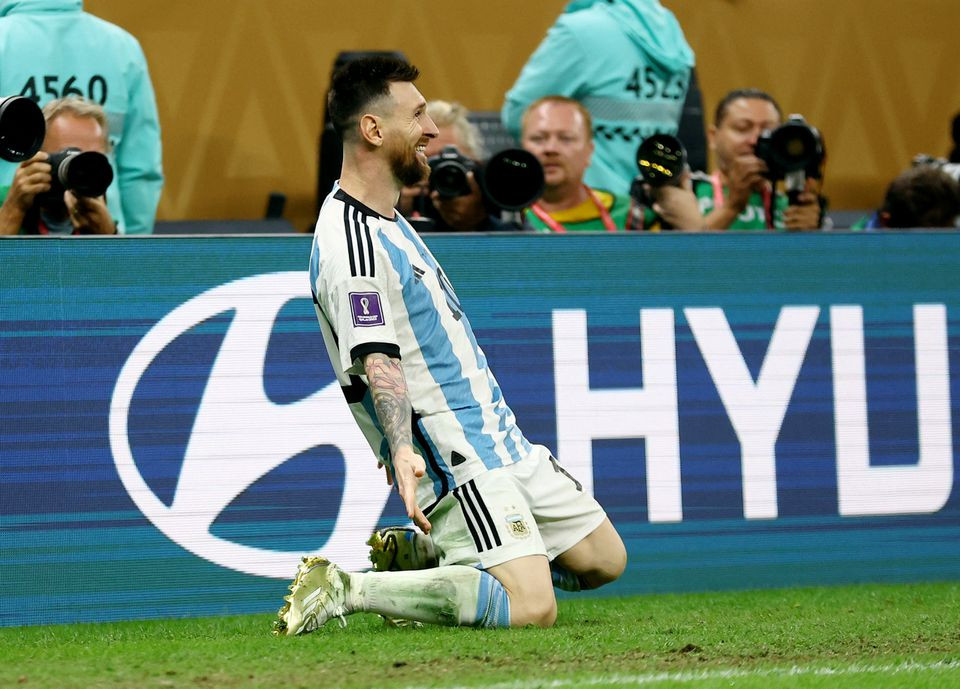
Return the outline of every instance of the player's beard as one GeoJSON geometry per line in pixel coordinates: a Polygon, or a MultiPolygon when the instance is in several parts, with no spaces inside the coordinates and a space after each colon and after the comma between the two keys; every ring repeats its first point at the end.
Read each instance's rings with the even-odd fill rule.
{"type": "Polygon", "coordinates": [[[416,151],[416,147],[406,147],[392,153],[390,159],[391,168],[394,176],[406,187],[413,186],[420,183],[428,177],[430,172],[429,166],[422,162],[416,151]]]}

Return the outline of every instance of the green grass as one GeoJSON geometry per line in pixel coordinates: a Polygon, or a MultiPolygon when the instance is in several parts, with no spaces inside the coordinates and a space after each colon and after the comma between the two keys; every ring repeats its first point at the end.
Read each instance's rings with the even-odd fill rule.
{"type": "Polygon", "coordinates": [[[281,688],[490,686],[495,684],[522,689],[537,687],[684,686],[699,689],[716,687],[945,688],[960,687],[960,584],[877,585],[620,598],[574,598],[561,601],[558,626],[550,630],[388,629],[373,615],[354,615],[345,630],[332,623],[307,637],[278,639],[270,636],[271,615],[0,629],[0,687],[103,688],[138,687],[276,687],[281,688]]]}

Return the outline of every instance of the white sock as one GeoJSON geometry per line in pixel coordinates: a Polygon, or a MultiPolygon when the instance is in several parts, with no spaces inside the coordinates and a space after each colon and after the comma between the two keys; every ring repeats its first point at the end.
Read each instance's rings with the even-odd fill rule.
{"type": "Polygon", "coordinates": [[[455,626],[509,627],[509,599],[505,590],[497,579],[485,572],[468,566],[452,565],[417,571],[350,573],[350,589],[347,604],[351,611],[373,612],[389,617],[409,619],[427,623],[455,626]]]}

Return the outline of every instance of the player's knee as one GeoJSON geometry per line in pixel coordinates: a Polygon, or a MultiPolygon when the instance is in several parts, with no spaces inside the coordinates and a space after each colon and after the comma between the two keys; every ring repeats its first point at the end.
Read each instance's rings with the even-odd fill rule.
{"type": "Polygon", "coordinates": [[[625,549],[622,545],[618,548],[612,548],[605,552],[603,557],[597,561],[593,567],[580,575],[582,585],[587,589],[597,588],[614,581],[622,575],[626,566],[627,558],[625,549]]]}
{"type": "Polygon", "coordinates": [[[552,594],[548,596],[535,596],[519,601],[520,605],[514,606],[511,600],[511,626],[521,627],[531,625],[546,628],[553,626],[557,618],[557,607],[555,599],[552,594]]]}

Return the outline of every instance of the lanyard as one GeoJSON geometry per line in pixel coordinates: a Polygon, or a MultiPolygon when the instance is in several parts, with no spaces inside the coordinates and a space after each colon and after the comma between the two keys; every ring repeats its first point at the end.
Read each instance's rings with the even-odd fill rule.
{"type": "MultiPolygon", "coordinates": [[[[722,186],[719,171],[713,173],[710,177],[713,191],[714,203],[714,208],[721,208],[724,204],[724,200],[722,186]]],[[[768,229],[773,229],[773,223],[771,197],[771,192],[769,188],[765,186],[762,191],[763,205],[765,212],[765,222],[768,229]]]]}
{"type": "MultiPolygon", "coordinates": [[[[600,218],[607,232],[616,232],[617,230],[610,214],[593,190],[584,185],[584,188],[587,192],[591,200],[596,207],[600,218]]],[[[534,203],[530,208],[532,212],[554,232],[559,233],[566,233],[567,229],[547,213],[538,203],[534,203]]]]}

